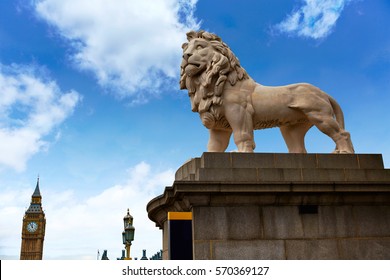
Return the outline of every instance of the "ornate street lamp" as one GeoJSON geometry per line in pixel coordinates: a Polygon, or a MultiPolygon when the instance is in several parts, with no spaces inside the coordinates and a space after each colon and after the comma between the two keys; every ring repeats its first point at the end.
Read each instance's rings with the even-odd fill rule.
{"type": "Polygon", "coordinates": [[[125,245],[126,253],[126,254],[125,260],[129,260],[133,259],[130,257],[130,247],[132,243],[131,243],[134,239],[134,235],[135,229],[133,225],[133,217],[130,215],[129,210],[128,208],[127,211],[127,215],[123,218],[124,222],[124,230],[122,233],[123,244],[125,245]]]}

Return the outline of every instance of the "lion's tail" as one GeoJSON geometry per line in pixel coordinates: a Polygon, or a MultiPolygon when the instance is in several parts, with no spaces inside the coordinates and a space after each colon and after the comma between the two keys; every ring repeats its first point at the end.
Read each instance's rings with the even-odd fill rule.
{"type": "Polygon", "coordinates": [[[344,115],[342,110],[340,106],[335,99],[328,95],[329,100],[331,105],[334,112],[335,117],[338,123],[343,130],[345,130],[344,115]]]}

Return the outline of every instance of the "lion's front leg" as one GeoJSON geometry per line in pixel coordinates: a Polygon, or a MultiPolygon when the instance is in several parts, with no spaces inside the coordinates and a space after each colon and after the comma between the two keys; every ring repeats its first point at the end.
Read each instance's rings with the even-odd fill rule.
{"type": "Polygon", "coordinates": [[[254,137],[253,134],[253,129],[252,132],[241,130],[239,131],[234,131],[234,140],[239,152],[253,152],[255,147],[254,137]]]}
{"type": "Polygon", "coordinates": [[[224,152],[227,148],[229,144],[230,139],[232,132],[231,130],[230,130],[209,129],[210,136],[208,144],[208,152],[224,152]]]}
{"type": "Polygon", "coordinates": [[[251,111],[246,107],[237,104],[234,106],[229,106],[226,110],[226,117],[233,131],[234,140],[239,152],[253,152],[255,146],[253,128],[253,123],[251,111]]]}

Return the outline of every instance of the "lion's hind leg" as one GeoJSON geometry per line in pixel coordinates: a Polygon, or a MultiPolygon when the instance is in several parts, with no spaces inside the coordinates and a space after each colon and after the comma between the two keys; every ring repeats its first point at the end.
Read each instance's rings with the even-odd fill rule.
{"type": "Polygon", "coordinates": [[[341,138],[342,139],[337,142],[336,143],[336,147],[333,153],[355,153],[354,148],[351,140],[350,133],[342,129],[340,129],[340,134],[341,138]]]}
{"type": "Polygon", "coordinates": [[[288,148],[289,153],[307,153],[306,149],[305,148],[304,138],[307,132],[312,126],[312,124],[308,122],[304,122],[306,123],[301,123],[293,125],[285,126],[280,127],[281,132],[286,144],[288,148]]]}
{"type": "Polygon", "coordinates": [[[310,112],[306,114],[309,120],[322,132],[330,137],[336,143],[336,147],[333,153],[354,153],[354,149],[350,138],[350,134],[346,131],[340,127],[339,123],[334,119],[332,114],[324,112],[318,112],[310,112]]]}

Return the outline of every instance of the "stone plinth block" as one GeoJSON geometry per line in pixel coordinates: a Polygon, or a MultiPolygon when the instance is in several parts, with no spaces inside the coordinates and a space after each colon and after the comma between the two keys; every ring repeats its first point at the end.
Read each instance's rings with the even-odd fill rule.
{"type": "Polygon", "coordinates": [[[193,215],[192,223],[193,259],[390,259],[390,170],[384,168],[382,156],[378,154],[302,154],[250,153],[204,153],[201,157],[190,160],[177,170],[173,185],[166,188],[163,194],[150,201],[147,207],[149,217],[163,232],[163,256],[167,260],[167,213],[173,211],[191,211],[193,215]]]}

